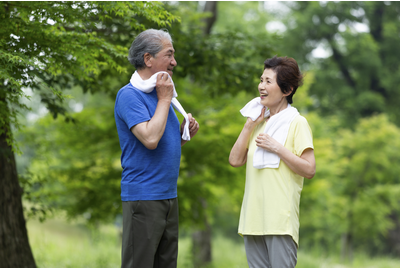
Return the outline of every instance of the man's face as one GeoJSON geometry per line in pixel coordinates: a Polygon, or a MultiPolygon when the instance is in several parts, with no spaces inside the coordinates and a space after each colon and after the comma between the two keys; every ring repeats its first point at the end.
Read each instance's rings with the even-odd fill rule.
{"type": "Polygon", "coordinates": [[[177,64],[177,63],[174,57],[174,53],[175,51],[173,47],[171,42],[167,40],[163,40],[163,49],[154,56],[156,57],[151,57],[151,62],[152,66],[151,67],[153,75],[155,72],[166,71],[171,77],[173,73],[173,69],[177,64]]]}

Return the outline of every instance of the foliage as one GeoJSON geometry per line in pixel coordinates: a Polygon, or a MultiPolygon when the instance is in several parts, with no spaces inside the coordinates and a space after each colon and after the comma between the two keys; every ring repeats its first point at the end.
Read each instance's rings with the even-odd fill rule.
{"type": "Polygon", "coordinates": [[[392,165],[397,163],[400,158],[397,149],[400,143],[400,129],[389,122],[387,116],[381,115],[360,120],[354,131],[344,129],[334,132],[335,118],[328,121],[314,115],[308,118],[312,127],[320,125],[322,119],[330,128],[325,128],[326,132],[314,134],[314,144],[317,163],[317,174],[313,179],[305,181],[305,186],[302,194],[300,219],[302,240],[306,246],[320,246],[331,251],[336,251],[340,248],[338,240],[345,236],[351,236],[350,247],[352,244],[356,248],[365,248],[367,252],[386,251],[385,247],[388,243],[388,232],[394,228],[394,222],[390,217],[393,213],[399,214],[400,182],[398,167],[392,165]]]}
{"type": "Polygon", "coordinates": [[[238,110],[257,93],[258,76],[261,74],[266,56],[271,55],[273,50],[269,44],[269,35],[248,32],[243,29],[228,29],[224,31],[214,31],[206,37],[200,27],[202,23],[201,18],[193,9],[187,9],[192,5],[181,4],[171,7],[182,19],[182,25],[172,25],[170,32],[174,39],[174,44],[178,65],[175,69],[174,82],[178,90],[178,98],[187,112],[191,112],[200,125],[200,131],[193,140],[182,148],[181,172],[178,182],[181,222],[192,228],[202,227],[208,222],[215,225],[214,217],[220,206],[220,197],[224,198],[233,205],[232,209],[223,209],[236,215],[239,211],[243,192],[244,183],[243,179],[244,168],[236,169],[229,166],[228,159],[230,150],[244,124],[244,120],[238,110]]]}
{"type": "MultiPolygon", "coordinates": [[[[229,152],[245,122],[238,110],[257,94],[257,84],[264,59],[276,54],[294,57],[306,73],[305,84],[296,93],[293,104],[307,119],[313,131],[317,170],[314,179],[305,179],[300,208],[300,251],[314,248],[333,255],[343,248],[342,240],[357,249],[365,249],[370,254],[386,253],[392,251],[388,242],[400,215],[398,200],[400,189],[398,161],[400,157],[396,151],[399,147],[399,128],[397,87],[399,78],[398,54],[395,49],[398,42],[398,2],[288,2],[291,12],[285,19],[287,30],[280,37],[266,32],[260,25],[270,20],[256,2],[219,3],[219,18],[210,36],[205,36],[201,29],[204,16],[198,9],[198,2],[175,2],[164,4],[168,11],[182,19],[180,24],[172,24],[167,27],[173,38],[178,65],[174,71],[174,80],[182,106],[200,122],[200,130],[194,139],[182,148],[181,172],[178,182],[181,222],[185,227],[198,228],[205,224],[205,220],[236,238],[238,215],[244,190],[244,168],[231,168],[228,162],[229,152]],[[316,58],[310,53],[321,43],[331,54],[326,58],[316,58]],[[365,23],[370,27],[367,32],[355,31],[357,23],[365,23]],[[246,14],[257,14],[253,20],[247,21],[243,19],[246,14]]],[[[131,24],[122,17],[106,17],[100,24],[93,16],[81,21],[101,28],[96,35],[110,44],[116,44],[122,57],[112,57],[113,61],[128,72],[121,74],[109,64],[100,66],[97,79],[82,83],[66,73],[49,78],[42,76],[40,83],[50,83],[65,96],[73,84],[80,84],[83,91],[102,92],[109,94],[91,96],[85,104],[82,112],[70,114],[76,121],[75,125],[58,120],[53,122],[48,115],[24,132],[24,144],[33,154],[29,169],[34,178],[24,183],[31,185],[31,198],[35,205],[67,210],[69,217],[84,216],[93,224],[105,220],[112,220],[120,211],[119,185],[121,169],[119,163],[119,146],[113,119],[113,100],[119,88],[127,83],[133,70],[124,57],[139,23],[157,29],[157,21],[135,16],[136,23],[131,24]]],[[[331,265],[326,257],[315,267],[338,266],[337,259],[331,265]]],[[[100,62],[112,52],[105,50],[94,59],[100,62]]],[[[41,88],[34,93],[46,97],[52,92],[41,88]]],[[[91,78],[95,74],[79,74],[91,78]]],[[[117,2],[103,5],[121,5],[117,2]]]]}
{"type": "MultiPolygon", "coordinates": [[[[144,25],[138,23],[136,17],[141,16],[162,26],[168,25],[177,18],[163,9],[161,3],[153,2],[76,2],[71,1],[61,2],[2,2],[0,6],[0,22],[2,26],[0,30],[0,84],[1,88],[0,113],[0,129],[2,133],[8,121],[18,128],[19,124],[16,117],[19,110],[27,107],[18,100],[25,96],[22,87],[28,87],[34,90],[40,90],[41,100],[55,118],[59,114],[65,115],[66,111],[62,104],[68,96],[63,93],[64,89],[76,84],[84,85],[84,91],[96,91],[96,87],[102,83],[99,77],[102,70],[115,70],[120,73],[126,72],[126,67],[119,64],[117,59],[126,58],[127,48],[111,42],[104,38],[113,34],[114,28],[108,24],[114,17],[119,22],[124,21],[124,25],[131,31],[144,29],[144,25]]],[[[10,130],[7,141],[11,145],[14,140],[10,130]]],[[[67,120],[72,119],[67,116],[67,120]]]]}
{"type": "Polygon", "coordinates": [[[217,20],[212,30],[213,33],[223,33],[228,31],[241,32],[252,34],[256,34],[271,35],[266,32],[265,26],[267,22],[271,19],[271,16],[267,15],[264,8],[265,2],[253,1],[222,1],[218,3],[218,13],[217,20]]]}
{"type": "Polygon", "coordinates": [[[395,152],[399,130],[392,123],[399,125],[398,110],[399,54],[394,44],[399,44],[399,11],[399,2],[291,2],[286,4],[292,9],[290,13],[284,20],[288,29],[282,34],[281,52],[291,55],[305,68],[312,70],[315,78],[309,92],[314,101],[307,109],[317,112],[308,116],[314,132],[315,151],[317,163],[317,173],[313,180],[307,180],[302,195],[300,222],[303,242],[306,246],[320,246],[328,250],[341,250],[343,255],[348,249],[365,247],[370,252],[395,252],[396,248],[390,244],[391,232],[398,229],[398,199],[399,171],[393,165],[399,157],[395,152]],[[324,49],[327,55],[318,58],[314,53],[317,47],[324,49]],[[378,117],[375,113],[384,113],[378,117]]]}
{"type": "Polygon", "coordinates": [[[366,119],[360,120],[354,132],[345,131],[340,134],[339,148],[338,155],[344,161],[340,163],[343,165],[339,178],[345,177],[351,180],[342,183],[339,187],[340,194],[345,196],[347,200],[348,209],[345,210],[347,222],[347,226],[346,230],[357,239],[360,244],[379,245],[378,239],[382,236],[386,236],[389,229],[393,228],[394,222],[386,217],[393,213],[400,213],[399,201],[400,195],[400,171],[398,166],[392,166],[400,161],[400,155],[397,150],[400,146],[400,129],[393,124],[390,123],[385,115],[381,115],[366,119]]]}
{"type": "MultiPolygon", "coordinates": [[[[193,31],[201,22],[201,16],[197,16],[198,20],[185,25],[186,29],[176,24],[169,30],[174,39],[174,44],[178,65],[173,79],[179,94],[178,98],[186,110],[195,116],[201,127],[199,134],[182,148],[181,174],[178,183],[179,187],[181,222],[186,225],[203,227],[205,208],[200,199],[205,199],[210,207],[206,208],[211,214],[218,204],[216,200],[221,193],[231,192],[235,199],[237,213],[243,190],[243,180],[238,171],[230,167],[227,161],[230,149],[242,127],[244,122],[238,111],[243,105],[244,100],[250,100],[256,92],[258,74],[262,71],[262,63],[269,48],[265,38],[234,32],[204,36],[200,30],[193,31]],[[249,97],[244,91],[253,92],[249,97]],[[233,180],[240,175],[239,181],[233,180]]],[[[30,166],[30,172],[46,181],[37,192],[37,196],[44,196],[54,207],[66,210],[70,217],[90,213],[90,222],[112,219],[120,211],[119,184],[121,171],[119,160],[120,149],[113,119],[113,100],[111,99],[101,107],[95,106],[102,97],[92,99],[81,113],[71,114],[78,122],[73,126],[57,121],[53,123],[48,117],[40,121],[26,133],[26,140],[37,150],[30,166]],[[41,130],[39,135],[36,130],[41,130]]],[[[129,81],[127,80],[109,80],[114,86],[112,97],[122,85],[129,81]]],[[[178,10],[172,11],[184,19],[188,14],[178,10]]]]}
{"type": "MultiPolygon", "coordinates": [[[[118,64],[118,59],[125,56],[127,48],[109,41],[106,37],[109,28],[113,32],[113,27],[107,28],[107,24],[114,17],[126,22],[131,30],[143,29],[144,25],[138,23],[134,16],[141,16],[160,25],[166,25],[177,19],[164,10],[160,3],[150,2],[11,2],[5,1],[0,3],[0,90],[0,143],[3,147],[0,151],[1,168],[0,178],[3,193],[10,197],[2,196],[1,208],[2,222],[0,233],[5,246],[0,251],[1,260],[5,266],[31,267],[35,265],[27,237],[21,199],[23,192],[19,184],[15,163],[14,153],[19,151],[15,143],[12,130],[21,127],[16,114],[27,108],[19,99],[26,96],[23,91],[23,87],[40,92],[41,99],[55,119],[59,114],[65,115],[67,121],[73,120],[66,112],[63,102],[68,97],[63,91],[73,85],[81,85],[84,91],[97,91],[102,82],[101,70],[112,70],[119,73],[124,72],[125,68],[118,64]]],[[[27,186],[35,187],[32,183],[26,182],[27,186]]]]}
{"type": "Polygon", "coordinates": [[[30,165],[28,172],[31,177],[27,183],[34,184],[31,189],[26,186],[27,194],[35,204],[43,204],[48,205],[55,209],[62,209],[66,210],[69,218],[80,216],[86,217],[90,224],[102,220],[113,220],[122,211],[120,201],[120,183],[121,173],[119,144],[118,139],[115,135],[115,126],[112,101],[102,94],[92,101],[97,103],[79,113],[72,114],[77,123],[73,124],[66,123],[61,119],[53,120],[49,115],[39,120],[37,124],[25,130],[25,140],[30,141],[29,145],[35,149],[35,156],[30,165]],[[106,102],[99,102],[103,98],[106,102]]]}
{"type": "Polygon", "coordinates": [[[351,127],[356,123],[358,118],[371,116],[375,113],[386,113],[392,121],[400,125],[398,87],[400,80],[400,55],[395,44],[399,44],[400,38],[398,34],[400,27],[398,15],[400,10],[400,2],[374,2],[364,1],[324,2],[292,2],[288,3],[292,11],[285,21],[288,28],[284,35],[281,49],[286,54],[291,55],[305,66],[312,66],[316,71],[316,81],[309,94],[316,96],[319,102],[315,104],[315,108],[321,115],[328,116],[334,114],[341,117],[343,126],[351,127]],[[316,58],[311,55],[318,45],[325,49],[330,55],[326,58],[316,58]]]}

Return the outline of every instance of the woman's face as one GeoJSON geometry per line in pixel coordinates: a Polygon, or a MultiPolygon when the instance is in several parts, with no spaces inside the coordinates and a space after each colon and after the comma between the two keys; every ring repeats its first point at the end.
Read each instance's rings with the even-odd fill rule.
{"type": "Polygon", "coordinates": [[[285,97],[289,94],[283,94],[280,88],[277,83],[276,78],[276,73],[271,69],[265,69],[263,73],[260,78],[260,82],[258,86],[259,94],[260,92],[261,103],[262,105],[267,107],[271,109],[281,104],[283,103],[281,102],[286,102],[286,98],[285,97]]]}

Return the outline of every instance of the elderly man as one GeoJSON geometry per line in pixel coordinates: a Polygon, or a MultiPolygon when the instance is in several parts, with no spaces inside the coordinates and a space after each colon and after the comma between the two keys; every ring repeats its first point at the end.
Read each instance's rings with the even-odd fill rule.
{"type": "Polygon", "coordinates": [[[128,60],[135,66],[136,70],[129,83],[120,89],[116,98],[114,114],[122,153],[121,158],[122,169],[121,194],[123,214],[122,267],[177,267],[178,239],[178,215],[177,182],[179,173],[181,154],[181,147],[197,133],[199,125],[192,115],[186,113],[176,98],[176,93],[172,79],[173,69],[177,64],[175,59],[171,36],[168,32],[161,30],[148,29],[137,36],[130,47],[128,60]],[[181,125],[175,113],[174,108],[183,114],[185,118],[181,125]]]}

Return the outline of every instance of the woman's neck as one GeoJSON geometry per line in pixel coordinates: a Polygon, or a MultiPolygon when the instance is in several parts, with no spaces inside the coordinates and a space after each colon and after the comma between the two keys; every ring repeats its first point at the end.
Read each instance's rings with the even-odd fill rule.
{"type": "Polygon", "coordinates": [[[269,109],[270,111],[270,115],[271,117],[276,114],[282,111],[288,107],[288,103],[286,99],[287,98],[283,98],[281,102],[275,106],[274,107],[270,107],[269,109]]]}

